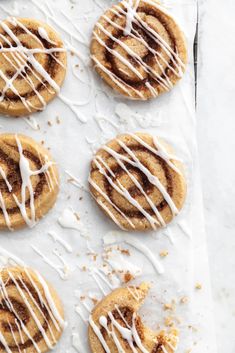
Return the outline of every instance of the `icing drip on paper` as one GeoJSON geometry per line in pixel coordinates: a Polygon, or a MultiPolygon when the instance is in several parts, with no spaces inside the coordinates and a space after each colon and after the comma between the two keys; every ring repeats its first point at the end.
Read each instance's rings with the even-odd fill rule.
{"type": "Polygon", "coordinates": [[[120,281],[117,276],[109,272],[110,273],[105,272],[105,269],[103,268],[93,268],[90,270],[90,274],[92,278],[93,278],[101,292],[105,296],[111,291],[109,290],[113,290],[119,287],[120,285],[120,281]],[[104,289],[104,284],[108,288],[108,292],[105,287],[104,289]],[[110,276],[111,274],[111,278],[110,276]]]}
{"type": "Polygon", "coordinates": [[[15,255],[8,251],[2,247],[0,245],[0,255],[2,256],[4,260],[4,264],[11,264],[12,262],[16,265],[23,267],[25,266],[25,263],[19,258],[15,255]]]}
{"type": "Polygon", "coordinates": [[[62,266],[59,266],[53,262],[43,253],[35,246],[31,245],[32,249],[41,257],[43,261],[58,273],[61,279],[66,280],[67,280],[70,273],[70,269],[67,264],[64,260],[59,254],[58,252],[54,251],[53,254],[58,257],[60,261],[62,264],[62,266]]]}
{"type": "Polygon", "coordinates": [[[148,247],[138,240],[132,236],[128,234],[124,234],[116,232],[111,232],[107,234],[103,237],[103,241],[105,246],[112,245],[118,243],[123,242],[131,246],[143,254],[152,264],[154,268],[158,274],[163,274],[164,272],[164,268],[161,263],[160,261],[157,261],[156,256],[148,247]]]}
{"type": "MultiPolygon", "coordinates": [[[[128,156],[122,154],[105,145],[103,146],[103,150],[110,154],[121,168],[122,168],[132,181],[133,183],[144,197],[148,203],[155,216],[155,218],[141,206],[139,202],[135,200],[128,191],[121,183],[118,179],[114,183],[115,174],[109,167],[107,163],[99,156],[94,158],[94,162],[97,168],[113,189],[119,193],[122,196],[133,206],[148,220],[151,225],[152,229],[156,230],[158,226],[164,226],[166,225],[160,213],[154,203],[144,190],[137,178],[127,169],[125,162],[141,171],[147,178],[149,182],[157,188],[161,193],[171,210],[173,215],[177,215],[179,212],[173,200],[159,179],[149,171],[130,148],[125,143],[120,140],[116,140],[122,149],[126,152],[128,156]]],[[[174,156],[169,154],[166,150],[156,138],[154,138],[154,143],[157,148],[152,147],[135,134],[130,134],[130,136],[152,153],[164,160],[170,168],[174,170],[177,173],[181,174],[181,173],[171,160],[177,160],[174,156]]],[[[109,196],[104,192],[90,176],[89,178],[89,182],[94,189],[99,192],[110,205],[113,206],[116,211],[130,224],[132,228],[135,228],[130,218],[125,215],[113,202],[109,196]]],[[[119,227],[123,229],[113,212],[98,198],[97,201],[105,210],[119,227]]]]}
{"type": "Polygon", "coordinates": [[[71,173],[69,171],[65,170],[66,175],[70,176],[69,177],[69,179],[67,181],[76,187],[80,189],[88,192],[88,188],[84,185],[83,184],[80,180],[71,173]]]}
{"type": "Polygon", "coordinates": [[[85,348],[83,344],[82,343],[81,338],[79,334],[80,333],[73,333],[72,336],[72,347],[79,353],[83,353],[85,352],[85,348]]]}
{"type": "Polygon", "coordinates": [[[81,221],[79,217],[71,208],[66,208],[68,209],[65,209],[60,217],[59,216],[58,222],[62,228],[75,230],[79,232],[82,237],[88,238],[88,231],[84,225],[81,221]]]}
{"type": "Polygon", "coordinates": [[[23,118],[26,123],[34,130],[36,131],[40,129],[40,127],[37,121],[34,117],[30,116],[30,117],[23,118]]]}
{"type": "Polygon", "coordinates": [[[56,232],[51,231],[47,233],[49,234],[48,235],[52,238],[54,242],[57,242],[63,246],[68,253],[72,253],[73,251],[73,250],[71,246],[67,241],[62,238],[58,236],[56,232]]]}

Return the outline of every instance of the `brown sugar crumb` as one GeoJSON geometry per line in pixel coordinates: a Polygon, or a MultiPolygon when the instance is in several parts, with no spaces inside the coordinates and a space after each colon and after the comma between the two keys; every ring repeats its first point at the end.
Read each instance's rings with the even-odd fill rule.
{"type": "Polygon", "coordinates": [[[173,299],[171,303],[165,303],[164,306],[164,310],[167,311],[174,311],[175,309],[175,302],[173,299]]]}
{"type": "Polygon", "coordinates": [[[183,304],[187,304],[189,302],[189,298],[185,296],[186,297],[182,297],[180,300],[180,303],[183,304]]]}
{"type": "Polygon", "coordinates": [[[52,124],[51,121],[49,121],[47,122],[48,126],[50,126],[51,128],[52,124]]]}
{"type": "Polygon", "coordinates": [[[189,325],[188,328],[193,332],[198,332],[198,329],[195,327],[191,325],[189,325]]]}
{"type": "Polygon", "coordinates": [[[124,274],[124,282],[127,283],[134,279],[134,276],[130,273],[128,272],[124,274]]]}
{"type": "Polygon", "coordinates": [[[83,197],[81,197],[80,196],[79,201],[82,201],[83,199],[83,197]]]}
{"type": "Polygon", "coordinates": [[[196,282],[195,289],[200,290],[202,289],[202,284],[198,283],[197,284],[196,282]]]}
{"type": "Polygon", "coordinates": [[[56,119],[56,123],[59,125],[61,122],[60,118],[57,116],[56,119]]]}
{"type": "Polygon", "coordinates": [[[86,298],[85,296],[80,296],[80,300],[84,301],[86,298]]]}
{"type": "Polygon", "coordinates": [[[74,213],[75,216],[78,221],[80,221],[80,217],[78,213],[74,213]]]}
{"type": "Polygon", "coordinates": [[[98,302],[99,301],[95,298],[91,298],[92,301],[95,306],[98,302]]]}
{"type": "Polygon", "coordinates": [[[95,254],[93,256],[93,261],[96,261],[98,256],[99,255],[95,254]]]}
{"type": "Polygon", "coordinates": [[[77,64],[76,63],[75,68],[79,68],[79,64],[77,64]]]}
{"type": "Polygon", "coordinates": [[[85,266],[83,266],[82,269],[83,272],[86,272],[87,271],[87,267],[85,266]]]}
{"type": "Polygon", "coordinates": [[[161,255],[159,256],[163,258],[168,256],[169,254],[170,253],[166,250],[162,251],[161,251],[159,255],[161,255]]]}
{"type": "Polygon", "coordinates": [[[166,327],[173,327],[174,325],[174,321],[172,317],[170,316],[168,318],[167,316],[164,320],[164,323],[166,327]]]}
{"type": "Polygon", "coordinates": [[[130,256],[130,251],[127,249],[123,249],[119,247],[118,250],[119,250],[121,254],[128,256],[130,256]]]}

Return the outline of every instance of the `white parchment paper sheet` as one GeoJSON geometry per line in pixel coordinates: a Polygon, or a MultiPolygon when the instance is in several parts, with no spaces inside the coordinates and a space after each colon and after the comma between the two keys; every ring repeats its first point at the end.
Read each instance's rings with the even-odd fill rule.
{"type": "Polygon", "coordinates": [[[79,0],[75,1],[63,0],[32,1],[28,0],[2,0],[0,4],[1,18],[11,15],[23,17],[35,17],[46,21],[58,30],[65,41],[71,44],[81,54],[80,59],[75,55],[68,54],[69,58],[68,74],[62,90],[63,95],[75,101],[88,103],[76,108],[77,116],[57,98],[52,102],[43,113],[33,115],[30,121],[1,117],[0,122],[2,132],[24,133],[39,141],[45,141],[59,166],[61,177],[61,189],[56,207],[33,229],[26,229],[13,234],[1,233],[0,245],[23,259],[28,265],[37,269],[55,286],[64,303],[68,326],[55,352],[73,352],[71,333],[79,333],[83,346],[82,353],[88,352],[86,326],[75,311],[75,307],[81,301],[76,296],[91,292],[98,296],[102,295],[96,283],[87,271],[80,271],[82,266],[92,269],[99,266],[103,250],[102,239],[107,232],[117,230],[98,208],[86,191],[69,183],[67,171],[78,179],[81,184],[86,186],[93,149],[121,132],[145,130],[165,138],[174,146],[177,154],[185,162],[188,185],[188,194],[185,207],[180,216],[167,230],[146,234],[135,234],[136,238],[153,251],[157,259],[164,268],[164,274],[159,275],[145,256],[132,248],[130,261],[142,269],[142,275],[135,280],[136,284],[144,280],[151,281],[152,288],[142,312],[144,319],[155,329],[159,324],[164,328],[164,319],[171,314],[163,311],[163,304],[176,300],[176,312],[172,315],[181,331],[179,351],[183,353],[192,348],[194,352],[207,353],[215,352],[208,268],[202,212],[201,193],[197,163],[197,155],[195,129],[193,51],[193,45],[196,23],[196,1],[165,1],[168,10],[177,17],[186,35],[189,49],[189,64],[185,76],[175,89],[153,101],[141,103],[128,101],[117,96],[98,78],[89,65],[89,41],[94,24],[103,10],[115,2],[106,0],[79,0]],[[87,242],[79,231],[61,228],[57,220],[67,208],[71,208],[79,214],[85,232],[89,234],[91,247],[98,255],[96,262],[87,253],[87,242]],[[59,259],[52,253],[56,248],[67,263],[70,273],[65,281],[33,251],[32,245],[38,249],[57,266],[61,266],[59,259]],[[67,254],[64,248],[52,241],[47,231],[53,231],[71,244],[73,248],[73,254],[67,254]],[[169,255],[164,259],[159,258],[159,253],[163,250],[169,251],[169,255]],[[202,285],[202,291],[195,291],[195,283],[199,281],[202,285]],[[189,298],[189,303],[180,304],[180,299],[185,296],[189,298]],[[119,116],[114,112],[119,110],[119,116]]]}

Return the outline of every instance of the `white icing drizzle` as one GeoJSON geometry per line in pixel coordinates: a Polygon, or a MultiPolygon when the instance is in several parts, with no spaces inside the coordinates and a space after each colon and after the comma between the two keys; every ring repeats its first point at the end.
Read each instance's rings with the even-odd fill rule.
{"type": "Polygon", "coordinates": [[[163,233],[167,236],[171,244],[173,245],[175,244],[175,240],[171,230],[169,228],[165,228],[163,233]]]}
{"type": "Polygon", "coordinates": [[[60,327],[57,322],[50,307],[47,302],[43,299],[43,297],[40,292],[38,287],[32,277],[30,273],[27,268],[25,268],[25,272],[32,285],[36,291],[42,305],[45,306],[55,327],[57,331],[60,331],[60,327]]]}
{"type": "Polygon", "coordinates": [[[101,332],[98,326],[97,326],[92,318],[92,316],[90,316],[89,319],[89,323],[93,330],[96,335],[100,341],[106,353],[111,353],[111,352],[101,332]]]}
{"type": "MultiPolygon", "coordinates": [[[[8,274],[11,279],[15,285],[27,308],[28,308],[29,312],[33,319],[36,325],[41,333],[44,340],[48,347],[48,348],[52,349],[53,347],[49,338],[47,335],[45,330],[41,324],[40,321],[35,313],[23,291],[19,285],[15,278],[9,270],[8,273],[8,274]]],[[[22,280],[21,281],[22,283],[22,280]]]]}
{"type": "Polygon", "coordinates": [[[40,127],[37,121],[34,117],[30,116],[30,117],[23,118],[26,123],[34,130],[36,131],[40,129],[40,127]]]}
{"type": "Polygon", "coordinates": [[[0,167],[0,176],[2,177],[6,184],[8,188],[9,192],[13,191],[12,190],[12,187],[9,182],[5,173],[1,166],[0,167]]]}
{"type": "Polygon", "coordinates": [[[89,238],[88,233],[88,231],[85,226],[81,221],[76,214],[71,208],[66,208],[68,209],[65,209],[60,217],[59,216],[58,222],[62,228],[71,229],[78,231],[82,237],[89,238]]]}
{"type": "MultiPolygon", "coordinates": [[[[136,326],[136,319],[137,317],[135,313],[133,314],[132,319],[132,327],[127,323],[120,310],[117,308],[120,315],[126,326],[126,327],[122,326],[114,317],[110,310],[107,314],[111,322],[111,328],[109,328],[108,323],[108,319],[104,316],[100,316],[99,321],[100,326],[105,329],[109,336],[111,336],[116,346],[118,353],[126,353],[116,333],[116,331],[121,335],[122,339],[126,341],[130,347],[133,353],[138,353],[138,351],[135,347],[135,343],[140,351],[140,352],[145,353],[149,353],[149,351],[145,348],[137,331],[136,326]]],[[[106,352],[110,352],[109,348],[99,328],[90,316],[89,322],[94,332],[98,338],[103,347],[106,352]]]]}
{"type": "Polygon", "coordinates": [[[13,263],[19,266],[25,267],[25,263],[18,257],[7,250],[0,246],[0,254],[6,259],[6,263],[11,263],[9,262],[13,261],[13,263]]]}
{"type": "Polygon", "coordinates": [[[64,279],[68,279],[71,273],[71,269],[67,262],[57,249],[54,249],[52,252],[60,261],[62,263],[62,267],[64,275],[64,279]]]}
{"type": "Polygon", "coordinates": [[[130,261],[128,261],[120,254],[118,250],[115,252],[114,253],[115,249],[112,249],[112,254],[111,252],[106,260],[105,258],[105,262],[109,264],[109,265],[114,271],[119,273],[121,278],[127,273],[130,273],[135,278],[141,275],[142,273],[142,269],[138,266],[137,266],[130,261]]]}
{"type": "Polygon", "coordinates": [[[132,22],[136,15],[136,12],[139,6],[140,0],[137,0],[134,5],[133,0],[128,0],[127,6],[126,25],[124,32],[125,35],[127,36],[131,34],[132,28],[132,22]]]}
{"type": "MultiPolygon", "coordinates": [[[[10,270],[7,270],[8,275],[28,310],[36,326],[40,332],[44,341],[49,349],[53,349],[54,345],[56,344],[56,340],[49,322],[39,305],[36,301],[23,279],[20,275],[14,276],[10,270]],[[35,305],[40,314],[47,323],[51,338],[48,335],[35,311],[30,303],[30,300],[35,305]]],[[[64,320],[60,315],[58,311],[48,286],[43,278],[36,271],[35,274],[42,287],[45,298],[45,300],[38,286],[32,278],[27,268],[23,267],[24,270],[28,278],[36,291],[42,306],[46,307],[49,316],[57,330],[65,329],[66,324],[64,320]]],[[[19,334],[22,345],[24,342],[22,330],[26,336],[32,343],[37,353],[41,353],[39,346],[30,334],[19,313],[15,309],[11,298],[8,294],[6,285],[0,276],[0,291],[2,298],[5,300],[8,310],[13,313],[15,317],[15,321],[19,334]]],[[[0,341],[7,352],[12,352],[7,342],[2,333],[0,333],[0,341]]],[[[19,347],[19,343],[17,340],[11,325],[8,321],[12,336],[19,352],[22,352],[19,347]]]]}
{"type": "Polygon", "coordinates": [[[58,236],[56,232],[51,231],[47,233],[53,240],[55,242],[57,242],[63,246],[68,253],[72,253],[73,251],[72,247],[71,246],[68,242],[59,236],[58,236]]]}
{"type": "Polygon", "coordinates": [[[85,352],[85,348],[83,344],[82,343],[81,337],[80,337],[79,333],[75,332],[77,333],[72,333],[72,347],[79,353],[83,353],[85,352]]]}
{"type": "MultiPolygon", "coordinates": [[[[55,264],[44,254],[36,247],[32,245],[31,244],[32,249],[41,257],[43,261],[58,273],[61,278],[61,279],[66,280],[68,279],[68,271],[67,267],[63,262],[63,266],[59,266],[55,264]]],[[[61,258],[58,259],[62,262],[61,258]]]]}
{"type": "MultiPolygon", "coordinates": [[[[64,64],[55,57],[54,53],[63,52],[67,50],[71,51],[81,58],[82,55],[69,43],[68,48],[55,47],[50,49],[42,48],[29,49],[23,45],[6,23],[1,22],[0,25],[15,43],[14,47],[5,35],[0,34],[0,36],[9,46],[9,48],[4,48],[0,42],[0,52],[9,63],[16,71],[13,77],[9,79],[0,69],[0,78],[5,81],[6,84],[1,93],[0,101],[4,100],[7,90],[10,89],[16,95],[17,95],[28,111],[31,112],[33,107],[36,110],[44,110],[46,106],[46,103],[42,95],[37,91],[33,82],[29,75],[27,73],[27,69],[51,94],[55,91],[60,99],[75,115],[78,120],[83,123],[87,123],[87,118],[78,112],[75,107],[88,104],[91,98],[84,102],[73,101],[60,93],[60,88],[35,57],[34,54],[39,53],[47,54],[53,57],[54,60],[61,66],[65,68],[64,64]],[[35,107],[26,99],[22,97],[14,85],[14,80],[19,76],[25,80],[40,101],[41,107],[35,107]],[[11,54],[13,61],[5,54],[9,52],[11,54]],[[46,81],[51,86],[47,86],[44,81],[46,81]]],[[[39,38],[30,31],[19,21],[13,17],[9,17],[8,20],[11,24],[20,26],[26,33],[37,41],[41,45],[43,45],[39,38]]],[[[40,26],[38,32],[41,38],[56,46],[56,44],[49,37],[45,28],[40,26]]],[[[36,3],[34,4],[42,10],[41,6],[36,3]]],[[[69,34],[73,37],[72,33],[69,34]]]]}
{"type": "Polygon", "coordinates": [[[70,171],[66,170],[65,169],[65,174],[69,176],[70,179],[68,180],[67,181],[79,189],[83,190],[88,192],[88,188],[82,183],[82,181],[73,175],[70,171]]]}
{"type": "MultiPolygon", "coordinates": [[[[143,45],[154,56],[155,60],[161,71],[162,75],[158,74],[151,66],[145,63],[144,60],[121,40],[112,35],[101,23],[97,23],[97,28],[123,49],[144,71],[146,73],[166,90],[169,90],[173,85],[158,58],[178,77],[182,77],[182,70],[185,66],[179,56],[158,33],[151,28],[145,21],[140,18],[137,12],[140,1],[135,1],[131,0],[125,1],[123,0],[121,5],[117,5],[110,9],[110,11],[120,18],[124,17],[126,20],[126,26],[122,27],[113,21],[107,16],[104,14],[102,17],[113,27],[124,32],[124,35],[134,39],[143,45]],[[169,62],[163,57],[161,53],[151,48],[145,39],[133,27],[133,23],[137,25],[144,31],[160,46],[163,51],[169,58],[169,62]],[[122,7],[124,4],[125,10],[122,7]],[[171,66],[170,62],[174,63],[171,66]]],[[[133,92],[142,99],[145,99],[143,95],[116,75],[99,61],[95,55],[91,55],[94,61],[96,66],[110,77],[114,83],[118,85],[118,86],[133,99],[132,91],[133,92]]],[[[142,81],[143,77],[139,70],[128,60],[116,50],[111,48],[103,41],[98,32],[94,31],[93,35],[97,42],[120,61],[136,75],[142,81]]],[[[158,97],[158,92],[148,80],[145,84],[153,97],[158,97]]],[[[155,3],[148,1],[144,1],[147,3],[162,11],[162,8],[155,3]]],[[[126,74],[129,74],[125,70],[121,70],[126,74]]]]}
{"type": "Polygon", "coordinates": [[[164,268],[161,263],[157,261],[156,257],[147,246],[132,236],[128,234],[124,234],[123,236],[120,232],[120,234],[117,232],[110,232],[112,233],[107,233],[103,238],[104,244],[105,246],[114,244],[116,243],[123,242],[133,247],[144,255],[152,264],[157,273],[162,274],[164,273],[164,268]]]}
{"type": "Polygon", "coordinates": [[[44,29],[46,28],[40,27],[38,28],[38,32],[41,37],[42,38],[51,44],[54,45],[57,43],[51,40],[50,39],[46,30],[44,29]]]}
{"type": "Polygon", "coordinates": [[[192,232],[191,230],[187,225],[185,221],[182,221],[178,222],[178,227],[182,230],[186,237],[189,237],[187,238],[192,239],[192,232]]]}
{"type": "Polygon", "coordinates": [[[47,284],[41,275],[37,272],[37,276],[44,290],[44,293],[46,297],[47,301],[54,316],[57,321],[62,329],[65,329],[67,325],[67,324],[63,318],[61,316],[57,308],[50,292],[49,288],[47,284]]]}
{"type": "Polygon", "coordinates": [[[9,215],[7,211],[3,196],[2,195],[1,190],[0,192],[0,206],[2,210],[5,221],[7,226],[9,230],[12,230],[11,225],[11,223],[9,215]]]}
{"type": "Polygon", "coordinates": [[[12,352],[7,343],[2,333],[0,331],[0,341],[4,347],[7,353],[12,353],[12,352]]]}
{"type": "Polygon", "coordinates": [[[52,162],[47,162],[42,166],[40,170],[34,171],[30,169],[29,160],[23,155],[23,149],[20,140],[16,134],[15,137],[20,157],[19,164],[20,172],[22,181],[21,190],[21,202],[14,193],[13,197],[20,211],[23,218],[27,225],[31,228],[36,225],[36,214],[34,200],[34,192],[31,180],[31,177],[34,176],[39,175],[48,171],[52,164],[52,162]],[[26,205],[26,193],[27,189],[29,191],[30,199],[30,218],[28,215],[26,205]]]}
{"type": "MultiPolygon", "coordinates": [[[[59,86],[56,83],[42,66],[35,58],[33,54],[39,52],[47,54],[53,55],[54,52],[65,51],[65,49],[61,48],[53,48],[48,50],[44,48],[42,49],[32,49],[25,48],[18,38],[14,34],[13,32],[7,24],[1,21],[0,25],[15,43],[16,47],[12,46],[11,42],[3,35],[0,36],[10,45],[10,48],[3,48],[1,44],[0,51],[8,61],[13,65],[16,70],[16,74],[10,80],[5,76],[1,70],[0,75],[6,83],[6,85],[2,93],[1,100],[3,100],[5,96],[6,91],[10,89],[19,97],[29,112],[31,112],[31,104],[25,99],[21,97],[19,93],[14,86],[14,80],[19,74],[23,77],[33,90],[39,99],[42,104],[42,110],[45,106],[45,102],[42,96],[37,92],[33,83],[29,76],[25,71],[25,67],[29,68],[30,66],[26,63],[28,62],[36,72],[33,73],[33,70],[30,70],[33,74],[41,82],[39,75],[46,81],[47,81],[54,90],[58,93],[60,90],[59,86]],[[17,62],[18,66],[14,66],[14,60],[13,62],[8,58],[4,54],[9,51],[13,54],[12,55],[13,59],[17,62]],[[21,75],[23,71],[25,73],[25,77],[21,75]],[[18,56],[21,52],[22,57],[18,56]]],[[[20,22],[14,17],[8,19],[11,24],[20,26],[26,33],[35,39],[40,43],[42,42],[33,34],[20,22]]]]}
{"type": "Polygon", "coordinates": [[[118,142],[123,149],[127,152],[134,161],[135,162],[131,162],[128,158],[128,162],[133,165],[140,169],[147,177],[150,183],[157,187],[162,194],[164,198],[167,202],[172,211],[173,215],[177,215],[179,212],[170,196],[165,188],[161,183],[159,179],[150,172],[139,160],[135,155],[130,148],[129,148],[120,140],[118,140],[118,142]]]}
{"type": "Polygon", "coordinates": [[[79,306],[76,306],[75,309],[75,311],[80,317],[85,324],[87,324],[87,321],[89,320],[86,319],[82,310],[79,306]]]}
{"type": "MultiPolygon", "coordinates": [[[[111,148],[105,145],[103,146],[103,150],[110,154],[130,178],[149,204],[156,217],[151,216],[130,194],[127,189],[123,186],[119,180],[113,181],[109,175],[115,178],[115,175],[101,156],[95,157],[94,162],[99,171],[106,179],[110,185],[132,205],[139,210],[142,214],[149,222],[154,230],[160,225],[164,227],[166,226],[165,222],[154,203],[144,190],[137,178],[130,172],[128,170],[124,162],[126,162],[138,169],[148,178],[149,182],[153,185],[160,191],[171,210],[173,215],[177,215],[179,212],[173,200],[157,176],[153,175],[143,164],[135,154],[125,143],[118,139],[117,141],[122,148],[129,156],[129,157],[117,152],[111,148]]],[[[164,160],[168,165],[172,169],[176,172],[181,174],[181,173],[172,161],[177,159],[174,156],[168,153],[158,140],[157,138],[154,138],[154,143],[157,148],[152,147],[135,134],[130,134],[131,137],[150,151],[164,160]]],[[[108,203],[123,217],[124,217],[133,228],[136,228],[131,221],[112,201],[109,197],[97,184],[90,176],[89,178],[89,182],[94,189],[99,192],[108,203]]],[[[113,212],[98,198],[96,200],[100,205],[111,217],[117,225],[123,229],[113,212]]]]}

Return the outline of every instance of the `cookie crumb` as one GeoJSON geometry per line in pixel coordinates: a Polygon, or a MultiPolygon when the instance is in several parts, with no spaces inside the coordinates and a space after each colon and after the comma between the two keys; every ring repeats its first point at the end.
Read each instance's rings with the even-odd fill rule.
{"type": "Polygon", "coordinates": [[[181,304],[187,304],[189,302],[189,298],[185,296],[181,298],[180,301],[181,304]]]}
{"type": "Polygon", "coordinates": [[[202,284],[200,283],[196,283],[195,288],[195,289],[200,290],[202,289],[202,284]]]}
{"type": "Polygon", "coordinates": [[[159,256],[163,258],[168,256],[169,254],[170,253],[166,250],[162,250],[164,251],[161,251],[159,255],[161,255],[159,256]]]}
{"type": "Polygon", "coordinates": [[[127,283],[134,279],[134,277],[131,273],[127,272],[126,274],[125,272],[124,278],[124,282],[127,283]]]}

